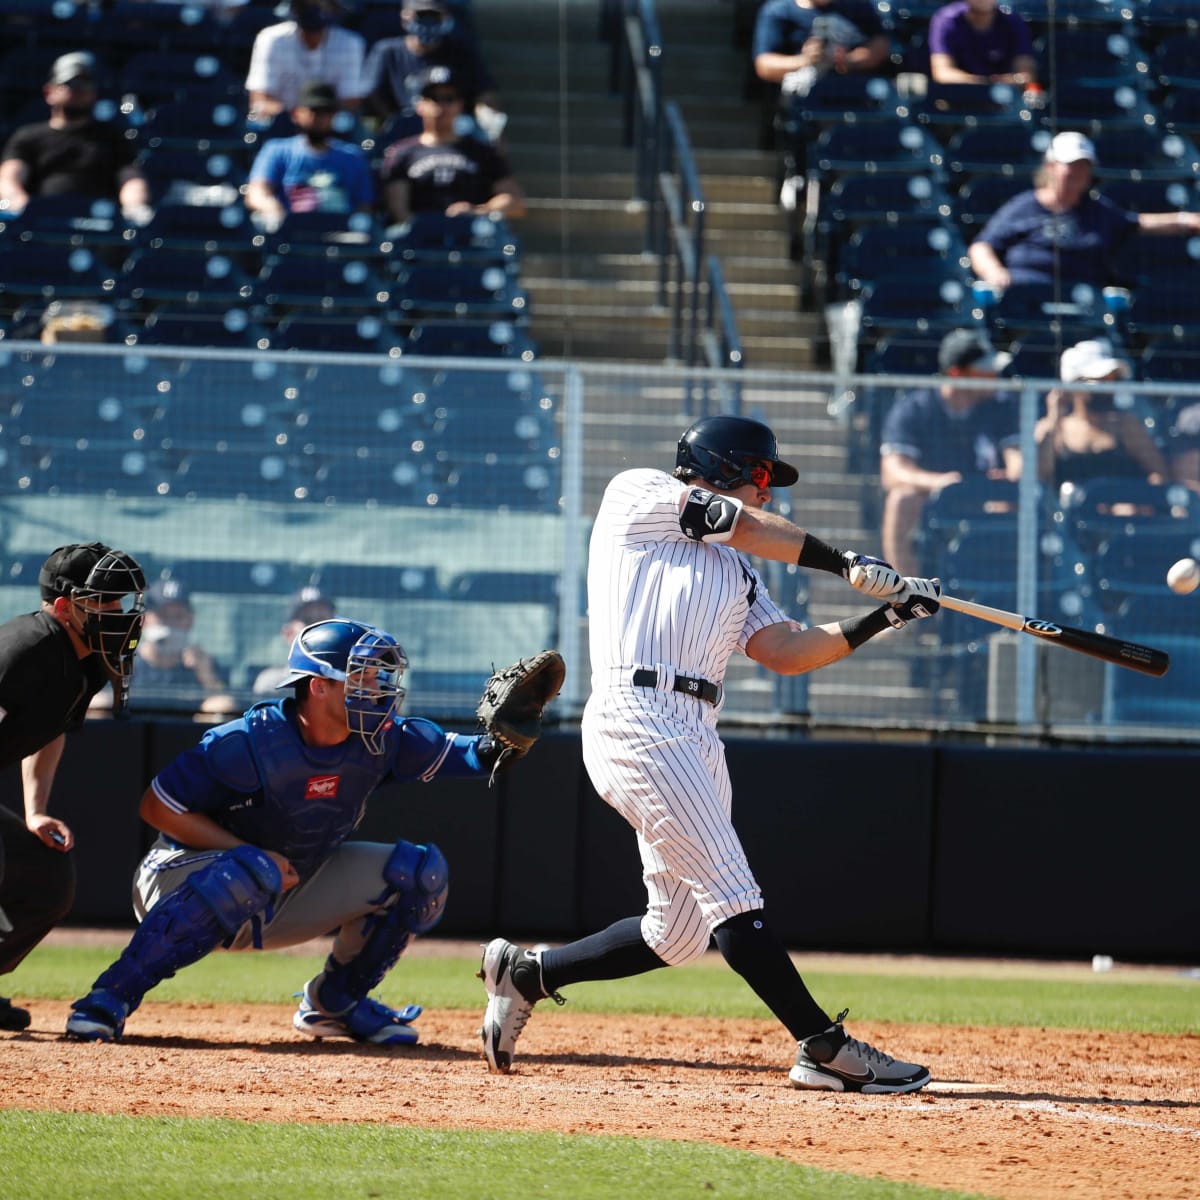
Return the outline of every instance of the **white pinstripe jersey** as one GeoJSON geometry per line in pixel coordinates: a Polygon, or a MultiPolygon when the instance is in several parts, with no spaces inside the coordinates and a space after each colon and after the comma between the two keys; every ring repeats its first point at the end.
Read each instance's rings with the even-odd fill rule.
{"type": "Polygon", "coordinates": [[[655,469],[633,469],[614,476],[605,492],[591,533],[588,572],[589,629],[593,692],[624,680],[634,668],[663,666],[679,674],[721,683],[732,652],[744,652],[747,641],[759,630],[790,619],[771,599],[764,581],[743,556],[725,544],[699,542],[686,537],[680,526],[681,499],[693,487],[655,469]]]}

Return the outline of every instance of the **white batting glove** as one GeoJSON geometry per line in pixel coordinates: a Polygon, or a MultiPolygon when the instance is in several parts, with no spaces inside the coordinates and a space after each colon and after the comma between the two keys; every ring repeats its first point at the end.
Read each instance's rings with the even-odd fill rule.
{"type": "Polygon", "coordinates": [[[896,594],[904,588],[905,580],[895,568],[883,560],[846,551],[843,575],[855,589],[871,597],[891,601],[896,594]]]}

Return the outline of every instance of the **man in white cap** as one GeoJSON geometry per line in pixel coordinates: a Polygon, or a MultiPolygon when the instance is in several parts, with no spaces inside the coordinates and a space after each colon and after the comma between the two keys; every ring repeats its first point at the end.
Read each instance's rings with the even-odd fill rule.
{"type": "Polygon", "coordinates": [[[973,270],[980,280],[1002,289],[1014,284],[1052,283],[1057,278],[1067,285],[1086,284],[1099,289],[1114,282],[1112,261],[1115,254],[1132,234],[1185,235],[1200,232],[1200,212],[1135,213],[1121,208],[1104,197],[1089,195],[1097,158],[1093,142],[1082,133],[1069,131],[1055,135],[1035,176],[1033,189],[1014,196],[993,215],[968,250],[973,270]]]}
{"type": "Polygon", "coordinates": [[[144,213],[150,201],[146,180],[135,164],[135,151],[118,126],[94,119],[93,110],[97,97],[96,62],[91,53],[80,51],[62,55],[53,62],[42,93],[51,112],[47,121],[21,126],[10,137],[0,158],[0,208],[14,214],[24,209],[31,195],[75,194],[117,199],[126,213],[144,213]]]}

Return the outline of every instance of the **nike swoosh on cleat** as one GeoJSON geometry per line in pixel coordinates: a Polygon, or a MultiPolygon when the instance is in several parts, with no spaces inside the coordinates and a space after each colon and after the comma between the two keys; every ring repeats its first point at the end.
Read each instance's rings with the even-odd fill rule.
{"type": "Polygon", "coordinates": [[[846,1080],[864,1084],[876,1082],[877,1077],[873,1070],[868,1068],[864,1073],[858,1074],[839,1069],[835,1072],[841,1077],[846,1080]]]}

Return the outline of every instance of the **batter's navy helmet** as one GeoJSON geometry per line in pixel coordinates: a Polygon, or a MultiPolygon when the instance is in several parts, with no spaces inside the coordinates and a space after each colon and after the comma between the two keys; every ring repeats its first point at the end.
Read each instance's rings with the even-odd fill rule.
{"type": "Polygon", "coordinates": [[[383,752],[382,736],[392,725],[406,694],[404,682],[408,661],[403,649],[390,634],[360,622],[336,618],[308,625],[294,638],[288,659],[289,675],[278,687],[290,686],[306,677],[317,677],[345,683],[345,701],[351,731],[360,734],[371,753],[383,752]]]}
{"type": "Polygon", "coordinates": [[[787,487],[798,481],[798,470],[779,459],[776,436],[767,425],[753,419],[731,416],[715,416],[698,420],[683,434],[678,444],[675,475],[681,479],[703,478],[726,491],[752,482],[749,469],[765,462],[771,465],[771,486],[787,487]]]}

